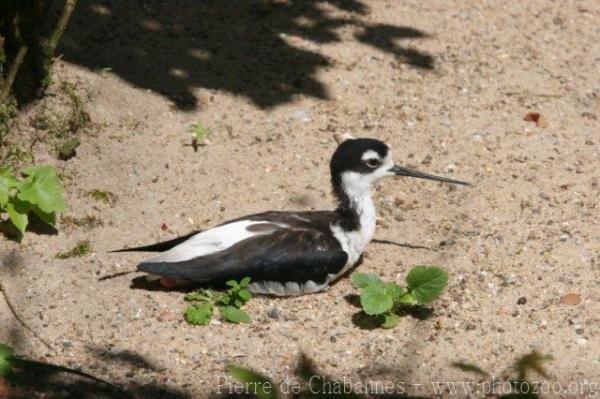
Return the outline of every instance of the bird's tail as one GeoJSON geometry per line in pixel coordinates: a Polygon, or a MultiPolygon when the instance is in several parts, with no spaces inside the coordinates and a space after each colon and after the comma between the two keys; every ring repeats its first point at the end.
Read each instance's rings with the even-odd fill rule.
{"type": "Polygon", "coordinates": [[[187,234],[187,235],[170,240],[158,243],[137,247],[120,249],[118,250],[109,251],[110,253],[127,252],[163,252],[168,250],[180,244],[188,239],[193,236],[201,232],[200,230],[187,234]]]}
{"type": "Polygon", "coordinates": [[[155,276],[167,277],[175,279],[187,280],[197,282],[204,282],[212,280],[214,276],[211,272],[210,268],[197,267],[190,263],[186,261],[182,262],[171,263],[167,262],[143,262],[137,265],[137,270],[140,271],[145,272],[155,276]]]}

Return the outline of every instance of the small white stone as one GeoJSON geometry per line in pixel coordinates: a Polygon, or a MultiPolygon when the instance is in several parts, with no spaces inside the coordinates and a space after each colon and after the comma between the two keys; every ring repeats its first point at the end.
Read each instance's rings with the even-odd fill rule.
{"type": "Polygon", "coordinates": [[[292,112],[291,116],[294,120],[305,123],[310,121],[311,120],[311,116],[310,112],[304,109],[299,109],[292,112]]]}

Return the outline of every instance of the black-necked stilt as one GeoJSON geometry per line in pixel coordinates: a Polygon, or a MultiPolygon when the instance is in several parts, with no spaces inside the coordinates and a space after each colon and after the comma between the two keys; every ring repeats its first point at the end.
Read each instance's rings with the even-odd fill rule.
{"type": "Polygon", "coordinates": [[[370,190],[378,180],[396,175],[416,177],[457,184],[469,184],[461,181],[436,176],[394,165],[389,147],[381,141],[363,138],[346,140],[339,145],[330,162],[331,182],[338,205],[335,211],[283,212],[273,211],[251,215],[230,221],[208,230],[194,233],[170,241],[148,246],[121,250],[126,251],[145,251],[164,252],[139,264],[138,270],[162,277],[165,285],[181,280],[207,284],[221,284],[228,280],[249,277],[253,280],[248,289],[256,293],[284,296],[312,293],[322,290],[356,264],[375,232],[376,216],[370,190]]]}

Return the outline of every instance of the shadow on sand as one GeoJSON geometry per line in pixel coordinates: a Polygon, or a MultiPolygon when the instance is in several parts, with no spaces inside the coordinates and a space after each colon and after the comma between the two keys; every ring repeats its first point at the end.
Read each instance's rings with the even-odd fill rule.
{"type": "Polygon", "coordinates": [[[337,29],[351,27],[355,41],[395,55],[398,61],[427,71],[434,68],[433,56],[409,46],[407,41],[429,37],[426,33],[410,27],[371,23],[365,16],[369,13],[366,2],[356,0],[226,1],[209,0],[200,2],[177,0],[170,1],[82,0],[75,11],[59,51],[65,60],[96,70],[108,70],[136,86],[151,90],[169,98],[181,109],[191,109],[200,105],[194,90],[198,88],[223,90],[247,98],[259,107],[268,108],[290,101],[297,94],[323,99],[328,97],[327,89],[316,76],[319,69],[333,67],[335,61],[316,50],[320,44],[342,41],[337,29]]]}

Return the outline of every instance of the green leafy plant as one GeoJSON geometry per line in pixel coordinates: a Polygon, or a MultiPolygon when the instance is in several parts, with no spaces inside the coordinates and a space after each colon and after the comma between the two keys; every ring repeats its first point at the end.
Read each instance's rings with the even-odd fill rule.
{"type": "MultiPolygon", "coordinates": [[[[27,359],[15,355],[13,348],[3,343],[0,343],[0,378],[5,378],[9,382],[19,383],[23,384],[20,375],[28,375],[34,371],[52,373],[67,373],[76,375],[90,379],[96,382],[107,386],[121,397],[131,398],[132,396],[125,392],[120,387],[81,371],[62,366],[45,363],[27,359]]],[[[28,381],[27,377],[24,381],[28,381]]]]}
{"type": "Polygon", "coordinates": [[[381,328],[393,328],[398,324],[400,317],[398,313],[409,306],[429,304],[440,296],[447,285],[448,277],[446,271],[434,266],[415,266],[406,277],[407,288],[402,287],[394,282],[384,282],[378,276],[368,273],[357,273],[352,276],[353,285],[360,290],[360,303],[364,313],[379,319],[381,328]]]}
{"type": "Polygon", "coordinates": [[[89,240],[80,241],[75,247],[74,246],[71,250],[59,253],[56,256],[56,258],[63,259],[67,259],[73,257],[80,257],[84,256],[90,252],[92,248],[89,240]]]}
{"type": "Polygon", "coordinates": [[[199,121],[191,127],[189,131],[192,137],[192,141],[191,145],[196,152],[198,148],[198,146],[202,146],[210,144],[208,137],[212,134],[212,130],[204,127],[203,122],[199,121]]]}
{"type": "Polygon", "coordinates": [[[13,173],[11,169],[6,167],[0,167],[0,212],[6,212],[10,221],[18,230],[21,235],[24,233],[29,223],[29,215],[32,213],[45,223],[54,226],[56,221],[56,213],[63,212],[67,209],[63,196],[64,189],[59,180],[53,167],[49,166],[33,166],[22,170],[21,174],[26,177],[22,179],[13,173]]]}
{"type": "Polygon", "coordinates": [[[245,277],[239,283],[233,280],[227,282],[226,286],[231,287],[224,292],[218,292],[213,290],[205,289],[198,290],[186,295],[183,300],[193,303],[186,308],[185,313],[185,318],[190,324],[197,325],[208,325],[213,317],[214,309],[217,308],[224,320],[234,323],[250,323],[251,319],[249,315],[240,308],[253,297],[247,288],[251,281],[249,277],[245,277]]]}

